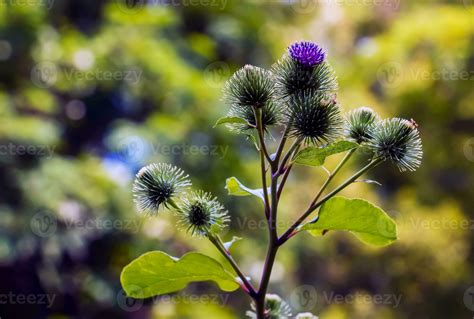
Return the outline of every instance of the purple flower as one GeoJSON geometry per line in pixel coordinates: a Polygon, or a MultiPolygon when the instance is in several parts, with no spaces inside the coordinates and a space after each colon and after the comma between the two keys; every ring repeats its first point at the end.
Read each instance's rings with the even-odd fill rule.
{"type": "Polygon", "coordinates": [[[308,66],[313,66],[319,64],[324,61],[325,57],[325,51],[315,43],[307,41],[302,41],[300,42],[295,42],[288,48],[288,52],[292,59],[298,62],[303,65],[308,66]]]}

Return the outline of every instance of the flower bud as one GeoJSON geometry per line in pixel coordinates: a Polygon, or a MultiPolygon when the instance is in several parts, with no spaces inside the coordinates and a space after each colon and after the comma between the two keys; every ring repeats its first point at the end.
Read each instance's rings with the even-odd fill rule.
{"type": "MultiPolygon", "coordinates": [[[[229,117],[238,117],[244,119],[248,124],[232,123],[226,124],[230,129],[239,133],[249,134],[251,130],[255,129],[256,125],[256,120],[254,110],[251,108],[244,108],[237,106],[232,106],[228,114],[229,117]]],[[[282,118],[281,109],[277,104],[273,103],[267,103],[262,109],[262,126],[265,133],[272,126],[279,124],[282,118]]]]}
{"type": "Polygon", "coordinates": [[[160,207],[168,208],[170,204],[173,205],[172,198],[181,193],[187,187],[191,185],[187,175],[180,169],[170,164],[160,163],[158,164],[151,164],[142,168],[136,175],[136,178],[133,185],[133,195],[135,204],[139,212],[145,212],[153,215],[158,213],[160,207]]]}
{"type": "Polygon", "coordinates": [[[187,231],[196,237],[206,236],[210,233],[216,233],[226,227],[230,220],[227,212],[221,204],[211,194],[200,191],[194,192],[187,198],[183,199],[182,203],[178,211],[179,221],[179,226],[187,231]]]}
{"type": "Polygon", "coordinates": [[[302,41],[300,42],[296,42],[291,45],[288,49],[288,53],[291,58],[302,65],[310,67],[314,66],[321,63],[325,60],[325,56],[326,54],[324,50],[316,44],[312,42],[306,41],[302,41]]]}
{"type": "Polygon", "coordinates": [[[394,118],[381,121],[379,125],[373,130],[372,137],[369,141],[369,147],[373,150],[376,157],[383,159],[390,159],[398,166],[401,171],[409,170],[414,171],[420,166],[423,153],[421,140],[419,134],[415,121],[397,118],[394,118]]]}
{"type": "Polygon", "coordinates": [[[343,121],[340,112],[339,106],[335,98],[327,95],[318,94],[313,92],[306,92],[293,96],[288,102],[287,121],[290,126],[290,135],[314,143],[329,143],[340,137],[342,133],[343,121]]]}
{"type": "Polygon", "coordinates": [[[349,138],[360,144],[368,141],[374,128],[379,120],[377,113],[370,108],[366,107],[361,107],[348,113],[346,117],[345,130],[345,135],[349,138]]]}
{"type": "Polygon", "coordinates": [[[246,65],[236,72],[234,74],[226,83],[224,89],[224,93],[225,99],[229,105],[237,107],[248,108],[256,107],[257,108],[264,107],[267,103],[271,102],[274,92],[274,78],[271,72],[262,68],[250,65],[246,65]]]}
{"type": "Polygon", "coordinates": [[[279,99],[286,99],[294,95],[303,91],[315,91],[319,93],[329,93],[334,92],[337,88],[337,81],[333,70],[329,63],[325,60],[325,51],[313,42],[299,42],[291,45],[288,49],[288,54],[286,54],[273,66],[272,70],[276,78],[276,92],[279,99]]]}

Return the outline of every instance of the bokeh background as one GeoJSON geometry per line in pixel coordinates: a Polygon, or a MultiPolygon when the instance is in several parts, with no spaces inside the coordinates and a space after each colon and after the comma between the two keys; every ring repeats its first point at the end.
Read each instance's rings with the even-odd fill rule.
{"type": "MultiPolygon", "coordinates": [[[[338,98],[346,111],[367,104],[384,116],[414,118],[419,125],[424,145],[423,166],[415,173],[401,173],[387,162],[369,175],[383,185],[357,183],[346,190],[343,195],[367,198],[384,208],[399,223],[399,241],[384,249],[366,247],[349,234],[333,233],[318,239],[305,234],[295,237],[279,254],[270,290],[286,299],[295,312],[311,311],[323,318],[472,318],[474,314],[474,208],[474,9],[472,1],[346,0],[267,1],[197,0],[127,1],[5,0],[0,3],[0,318],[244,318],[249,300],[241,292],[221,293],[212,283],[193,284],[180,293],[142,301],[125,298],[118,280],[122,267],[147,250],[162,250],[177,257],[193,249],[221,258],[206,240],[193,239],[176,229],[173,217],[145,218],[135,213],[130,186],[137,169],[150,162],[171,162],[185,169],[192,177],[193,185],[215,193],[230,211],[233,222],[224,238],[245,237],[233,247],[233,253],[248,275],[259,278],[267,237],[260,205],[256,199],[228,197],[224,188],[226,177],[236,176],[249,186],[258,186],[258,156],[249,140],[212,125],[228,111],[220,99],[222,86],[235,70],[247,63],[269,68],[294,40],[312,40],[324,46],[340,80],[338,98]]],[[[324,171],[298,167],[289,181],[280,210],[283,223],[299,215],[324,178],[324,171]]],[[[345,174],[359,167],[366,158],[360,153],[345,174]]]]}

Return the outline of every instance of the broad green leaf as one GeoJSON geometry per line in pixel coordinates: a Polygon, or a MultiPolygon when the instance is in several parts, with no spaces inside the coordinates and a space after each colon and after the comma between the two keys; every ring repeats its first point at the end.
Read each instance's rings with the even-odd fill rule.
{"type": "Polygon", "coordinates": [[[219,262],[212,258],[199,253],[190,253],[186,254],[179,259],[172,257],[165,253],[160,251],[155,251],[144,254],[133,261],[124,268],[121,275],[121,281],[123,289],[129,297],[137,298],[141,299],[174,292],[178,291],[186,287],[190,282],[214,281],[224,291],[233,291],[239,288],[239,285],[232,274],[225,270],[219,262]]]}
{"type": "Polygon", "coordinates": [[[323,204],[319,212],[319,218],[316,223],[306,224],[300,229],[307,230],[314,235],[320,235],[326,230],[343,230],[352,232],[357,238],[366,243],[381,246],[388,245],[397,239],[397,230],[395,222],[381,209],[367,201],[360,199],[350,199],[342,197],[333,197],[323,204]]]}
{"type": "Polygon", "coordinates": [[[294,162],[299,164],[311,166],[322,166],[328,156],[347,151],[358,147],[359,144],[348,141],[340,141],[329,145],[323,148],[315,147],[308,147],[298,152],[295,158],[294,162]]]}
{"type": "Polygon", "coordinates": [[[219,119],[218,119],[214,126],[215,127],[222,124],[236,123],[237,124],[249,124],[245,119],[238,117],[223,117],[219,119]]]}
{"type": "Polygon", "coordinates": [[[225,187],[228,191],[229,196],[230,195],[237,196],[246,196],[253,195],[258,197],[263,200],[264,200],[263,190],[261,189],[251,189],[242,184],[238,179],[234,177],[231,177],[226,180],[226,187],[225,187]]]}

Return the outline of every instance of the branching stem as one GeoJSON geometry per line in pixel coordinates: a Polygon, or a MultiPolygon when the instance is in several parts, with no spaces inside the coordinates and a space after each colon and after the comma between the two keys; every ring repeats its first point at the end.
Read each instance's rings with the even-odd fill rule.
{"type": "Polygon", "coordinates": [[[384,160],[381,159],[373,159],[372,161],[353,175],[331,192],[322,199],[313,205],[308,208],[279,239],[279,245],[284,244],[288,239],[292,237],[293,233],[309,215],[328,200],[334,196],[346,187],[352,183],[359,177],[371,169],[379,164],[384,160]]]}
{"type": "Polygon", "coordinates": [[[256,299],[257,295],[256,291],[252,285],[245,276],[235,261],[230,253],[225,247],[221,239],[218,235],[211,235],[211,234],[207,237],[210,241],[228,261],[239,277],[244,285],[245,289],[248,294],[252,299],[256,299]]]}

